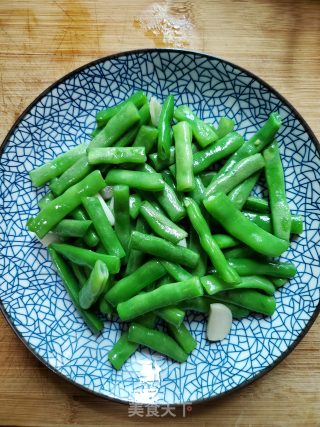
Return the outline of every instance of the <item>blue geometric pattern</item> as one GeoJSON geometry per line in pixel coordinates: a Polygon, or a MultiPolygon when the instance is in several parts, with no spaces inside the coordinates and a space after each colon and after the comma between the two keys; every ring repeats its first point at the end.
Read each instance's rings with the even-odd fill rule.
{"type": "Polygon", "coordinates": [[[61,80],[36,102],[14,127],[4,148],[0,170],[0,241],[2,246],[0,268],[0,295],[2,307],[11,323],[32,351],[54,370],[86,389],[119,400],[161,404],[189,402],[218,396],[251,380],[277,361],[301,335],[319,306],[319,228],[320,162],[313,136],[308,128],[287,103],[271,89],[246,71],[221,60],[197,53],[183,51],[151,50],[130,53],[105,59],[87,66],[61,80]],[[46,249],[29,235],[26,229],[27,219],[38,212],[37,201],[47,190],[33,188],[28,177],[29,171],[79,143],[88,140],[94,126],[96,112],[121,101],[136,89],[142,89],[152,96],[162,99],[169,93],[174,94],[176,104],[187,103],[201,118],[211,119],[215,125],[219,117],[225,115],[235,119],[238,131],[248,138],[262,125],[272,111],[279,111],[283,119],[283,125],[278,137],[285,171],[287,193],[291,210],[304,216],[305,232],[293,242],[291,248],[283,258],[294,262],[299,272],[286,286],[276,292],[277,310],[272,317],[253,316],[234,321],[231,332],[223,342],[211,343],[205,339],[205,322],[203,316],[189,314],[187,321],[198,344],[186,363],[179,364],[146,349],[136,352],[118,373],[107,361],[107,353],[121,334],[121,323],[106,321],[102,335],[94,336],[83,323],[49,261],[46,249]]]}

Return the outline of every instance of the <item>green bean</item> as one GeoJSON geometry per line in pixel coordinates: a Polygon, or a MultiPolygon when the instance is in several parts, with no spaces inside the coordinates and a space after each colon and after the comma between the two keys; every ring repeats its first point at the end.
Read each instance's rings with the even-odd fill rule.
{"type": "Polygon", "coordinates": [[[212,236],[216,243],[219,247],[220,249],[224,249],[232,247],[239,245],[240,242],[236,239],[231,236],[224,234],[214,234],[212,236]]]}
{"type": "Polygon", "coordinates": [[[188,356],[176,342],[170,337],[164,333],[160,331],[154,329],[150,329],[138,324],[134,324],[129,327],[128,337],[129,341],[132,341],[138,344],[146,346],[153,350],[165,355],[176,361],[181,362],[185,362],[188,356]]]}
{"type": "Polygon", "coordinates": [[[67,237],[84,237],[85,235],[92,223],[92,221],[88,220],[82,221],[69,219],[65,219],[60,222],[53,230],[54,233],[60,236],[67,237]]]}
{"type": "Polygon", "coordinates": [[[143,91],[138,91],[134,93],[124,101],[120,103],[106,109],[99,111],[96,115],[96,121],[99,128],[104,127],[111,118],[117,113],[118,113],[122,107],[130,102],[132,102],[138,108],[139,108],[144,104],[147,102],[147,98],[143,91]]]}
{"type": "Polygon", "coordinates": [[[184,281],[189,279],[193,277],[193,275],[181,267],[180,265],[172,263],[172,262],[162,260],[161,262],[166,271],[167,271],[172,278],[178,282],[184,281]]]}
{"type": "Polygon", "coordinates": [[[223,193],[218,193],[204,200],[204,204],[209,213],[233,236],[247,245],[257,252],[267,256],[279,256],[288,249],[289,244],[287,241],[278,238],[262,229],[243,215],[243,213],[236,208],[228,197],[223,193]]]}
{"type": "Polygon", "coordinates": [[[167,272],[159,260],[150,260],[141,266],[135,271],[131,274],[124,277],[119,281],[114,284],[112,288],[108,291],[106,295],[106,299],[114,306],[118,304],[131,298],[136,295],[142,290],[162,277],[167,272]]]}
{"type": "Polygon", "coordinates": [[[190,220],[193,227],[197,233],[199,237],[200,243],[202,247],[209,257],[212,263],[223,280],[229,283],[236,283],[240,281],[239,275],[236,272],[228,263],[219,247],[216,243],[211,234],[210,229],[206,221],[201,212],[199,207],[196,202],[189,198],[185,198],[185,204],[188,216],[190,220]]]}
{"type": "MultiPolygon", "coordinates": [[[[196,312],[206,314],[210,311],[210,305],[215,302],[221,302],[219,301],[215,301],[214,297],[207,297],[203,296],[181,302],[179,305],[182,309],[195,311],[196,312]]],[[[246,309],[242,307],[232,304],[228,302],[222,302],[231,310],[233,319],[240,319],[248,316],[250,312],[246,309]]]]}
{"type": "Polygon", "coordinates": [[[97,197],[85,197],[82,201],[85,208],[89,216],[92,221],[99,238],[107,253],[114,256],[121,258],[125,256],[125,252],[120,242],[116,233],[113,229],[105,212],[101,204],[101,203],[97,197]]]}
{"type": "Polygon", "coordinates": [[[154,311],[156,315],[167,323],[176,326],[174,327],[178,327],[182,324],[185,314],[185,312],[179,308],[170,306],[172,307],[165,307],[154,311]]]}
{"type": "Polygon", "coordinates": [[[218,136],[218,138],[222,138],[224,137],[233,131],[235,124],[234,120],[227,117],[222,117],[219,121],[218,128],[216,132],[218,136]]]}
{"type": "Polygon", "coordinates": [[[175,163],[175,147],[171,146],[173,147],[170,147],[170,151],[168,159],[162,160],[159,157],[157,153],[153,153],[149,155],[149,160],[151,163],[153,168],[158,172],[160,172],[167,168],[171,165],[175,163]]]}
{"type": "MultiPolygon", "coordinates": [[[[145,254],[139,250],[131,249],[129,251],[128,259],[125,272],[125,276],[129,275],[135,271],[142,265],[145,254]]],[[[149,229],[145,222],[142,218],[138,218],[136,225],[135,230],[142,233],[148,233],[149,229]]]]}
{"type": "MultiPolygon", "coordinates": [[[[87,246],[90,247],[96,247],[99,242],[99,238],[94,229],[93,226],[91,226],[84,237],[84,241],[87,246]]],[[[78,220],[85,221],[89,219],[88,216],[83,208],[79,206],[79,207],[72,211],[71,215],[73,219],[78,220]]]]}
{"type": "Polygon", "coordinates": [[[145,148],[143,147],[109,147],[105,148],[93,148],[88,151],[88,161],[90,165],[97,164],[112,164],[135,163],[143,163],[146,161],[145,148]]]}
{"type": "Polygon", "coordinates": [[[229,198],[232,202],[237,208],[237,209],[242,210],[242,209],[252,190],[256,184],[258,180],[260,173],[261,172],[257,172],[246,179],[234,188],[228,195],[229,198]]]}
{"type": "Polygon", "coordinates": [[[104,295],[101,295],[98,302],[99,310],[101,314],[105,315],[109,318],[110,318],[113,312],[113,308],[112,308],[111,304],[107,303],[109,302],[105,300],[104,295]]]}
{"type": "Polygon", "coordinates": [[[152,174],[145,172],[126,170],[118,169],[109,171],[106,178],[106,185],[127,185],[131,188],[133,188],[148,191],[160,191],[164,189],[164,182],[160,174],[156,173],[152,174]]]}
{"type": "Polygon", "coordinates": [[[169,331],[177,342],[186,353],[191,353],[196,347],[197,346],[197,342],[186,327],[184,323],[183,323],[178,327],[175,326],[169,323],[167,325],[169,331]]]}
{"type": "Polygon", "coordinates": [[[70,263],[73,273],[76,278],[78,282],[78,288],[82,288],[83,286],[87,281],[87,277],[84,271],[83,267],[73,263],[70,263]]]}
{"type": "Polygon", "coordinates": [[[223,174],[218,177],[214,177],[213,181],[208,187],[206,193],[207,197],[213,194],[221,191],[227,193],[228,193],[245,180],[253,174],[258,171],[264,167],[264,160],[262,155],[258,153],[254,155],[246,157],[238,162],[231,168],[227,172],[223,174]]]}
{"type": "Polygon", "coordinates": [[[177,190],[182,192],[191,191],[194,187],[193,162],[193,157],[191,145],[192,141],[192,130],[190,125],[185,121],[181,121],[173,127],[173,133],[175,142],[176,160],[176,176],[177,190]]]}
{"type": "Polygon", "coordinates": [[[133,147],[141,147],[145,148],[145,153],[148,154],[152,151],[156,144],[158,137],[158,129],[155,128],[150,126],[142,125],[137,135],[133,144],[133,147]]]}
{"type": "Polygon", "coordinates": [[[92,140],[89,145],[89,148],[95,147],[109,147],[113,145],[120,137],[124,135],[127,130],[132,126],[140,120],[139,112],[136,106],[132,102],[128,102],[110,119],[100,133],[94,138],[92,140]]]}
{"type": "MultiPolygon", "coordinates": [[[[243,212],[244,216],[254,223],[258,225],[258,226],[271,233],[272,231],[272,225],[270,215],[265,215],[256,213],[248,212],[243,212]]],[[[292,215],[291,218],[291,234],[301,234],[303,231],[303,220],[301,215],[292,215]]]]}
{"type": "Polygon", "coordinates": [[[141,205],[140,212],[143,217],[150,227],[156,234],[165,239],[173,243],[177,243],[187,237],[188,233],[184,230],[178,226],[164,215],[156,210],[149,201],[144,201],[141,205]]]}
{"type": "MultiPolygon", "coordinates": [[[[132,342],[128,340],[128,331],[123,332],[120,338],[109,352],[108,354],[108,358],[113,367],[118,370],[122,367],[125,362],[138,348],[139,344],[132,342]]],[[[156,321],[156,317],[154,313],[150,313],[142,317],[138,320],[137,318],[136,322],[141,324],[149,328],[154,328],[156,321]]]]}
{"type": "Polygon", "coordinates": [[[244,258],[250,256],[256,256],[257,254],[254,250],[247,246],[241,246],[224,252],[225,257],[229,259],[230,258],[234,259],[235,258],[244,258]]]}
{"type": "Polygon", "coordinates": [[[171,130],[171,122],[173,118],[174,104],[174,97],[170,95],[166,97],[166,98],[163,104],[160,115],[159,120],[158,131],[159,129],[158,138],[158,155],[161,160],[169,159],[170,155],[170,148],[172,143],[171,130]]]}
{"type": "Polygon", "coordinates": [[[95,128],[92,132],[90,136],[91,138],[92,139],[98,135],[102,130],[103,129],[98,127],[96,128],[95,128]]]}
{"type": "Polygon", "coordinates": [[[211,182],[215,175],[216,177],[217,173],[216,171],[208,171],[200,174],[199,175],[202,181],[204,186],[207,187],[211,182]]]}
{"type": "Polygon", "coordinates": [[[192,111],[188,106],[182,105],[175,109],[174,114],[174,118],[178,121],[186,121],[190,124],[192,128],[192,132],[194,137],[202,148],[203,148],[211,144],[219,138],[213,128],[208,124],[199,119],[192,111]]]}
{"type": "Polygon", "coordinates": [[[272,276],[280,278],[290,278],[294,277],[297,272],[296,267],[292,263],[288,262],[277,262],[261,261],[252,259],[244,258],[240,258],[236,259],[231,259],[227,262],[238,272],[240,276],[245,276],[253,274],[272,276]]]}
{"type": "Polygon", "coordinates": [[[242,145],[244,141],[242,136],[236,132],[232,132],[211,145],[206,149],[198,152],[193,155],[193,170],[194,174],[198,174],[206,169],[210,166],[218,161],[223,159],[229,156],[233,153],[242,145]]]}
{"type": "Polygon", "coordinates": [[[269,117],[265,124],[257,131],[253,137],[243,143],[241,147],[231,156],[225,164],[219,171],[217,175],[214,180],[223,175],[230,170],[234,168],[235,164],[246,157],[251,156],[260,152],[269,144],[272,142],[275,136],[281,125],[281,116],[277,113],[272,113],[269,117]]]}
{"type": "Polygon", "coordinates": [[[100,260],[97,260],[93,268],[87,281],[81,289],[79,293],[79,302],[82,309],[88,309],[97,301],[101,294],[105,291],[109,277],[108,269],[105,263],[100,260]]]}
{"type": "Polygon", "coordinates": [[[54,178],[59,176],[82,157],[85,154],[88,144],[84,143],[58,156],[57,157],[41,166],[30,171],[29,175],[33,185],[39,187],[43,185],[54,178]]]}
{"type": "Polygon", "coordinates": [[[105,263],[109,270],[110,274],[115,274],[119,272],[120,268],[120,259],[115,256],[107,255],[96,252],[78,247],[66,244],[58,243],[53,243],[49,246],[73,263],[91,268],[93,268],[97,260],[100,260],[105,263]]]}
{"type": "Polygon", "coordinates": [[[244,205],[244,209],[247,210],[256,212],[261,213],[268,213],[269,211],[269,205],[268,201],[262,198],[254,196],[249,196],[246,201],[244,205]]]}
{"type": "Polygon", "coordinates": [[[139,114],[140,118],[139,123],[131,127],[114,145],[116,147],[125,147],[132,144],[134,141],[138,133],[141,126],[148,123],[150,120],[150,114],[149,105],[150,104],[146,103],[139,109],[139,114]]]}
{"type": "Polygon", "coordinates": [[[91,196],[95,194],[105,187],[105,183],[99,171],[94,171],[78,183],[71,187],[64,193],[45,206],[36,217],[32,219],[32,222],[29,227],[29,230],[35,232],[39,238],[43,238],[51,229],[81,204],[81,199],[87,196],[91,196]]]}
{"type": "Polygon", "coordinates": [[[49,203],[54,199],[54,196],[52,192],[47,192],[40,200],[39,198],[38,205],[40,209],[41,209],[49,203]]]}
{"type": "Polygon", "coordinates": [[[197,233],[194,228],[191,227],[190,234],[190,238],[188,248],[199,254],[199,261],[195,268],[192,271],[192,275],[200,277],[206,274],[207,268],[207,254],[203,249],[200,243],[198,234],[197,233]]]}
{"type": "Polygon", "coordinates": [[[117,185],[113,187],[114,205],[115,227],[115,231],[122,246],[127,256],[128,256],[128,245],[130,237],[131,229],[130,217],[129,212],[129,187],[124,185],[117,185]]]}
{"type": "Polygon", "coordinates": [[[159,287],[165,284],[168,284],[172,282],[171,276],[169,274],[165,274],[162,278],[157,281],[156,287],[159,287]]]}
{"type": "Polygon", "coordinates": [[[231,303],[245,308],[251,311],[259,313],[270,316],[275,312],[276,306],[276,301],[274,296],[266,295],[254,290],[250,289],[239,289],[235,290],[222,292],[214,296],[214,300],[224,303],[231,303]]]}
{"type": "Polygon", "coordinates": [[[194,187],[189,196],[199,205],[203,204],[202,203],[203,198],[205,197],[206,191],[201,179],[200,176],[195,176],[194,179],[194,187]]]}
{"type": "Polygon", "coordinates": [[[193,269],[197,264],[199,260],[199,255],[196,253],[186,248],[179,246],[177,246],[161,238],[155,236],[149,235],[134,231],[131,236],[131,239],[129,245],[132,249],[136,249],[148,254],[174,262],[180,264],[185,265],[193,269]]]}
{"type": "Polygon", "coordinates": [[[129,212],[130,216],[132,219],[136,219],[138,217],[140,209],[142,202],[141,198],[139,194],[131,194],[129,198],[129,212]]]}
{"type": "Polygon", "coordinates": [[[242,276],[240,283],[232,285],[227,283],[220,278],[217,274],[214,273],[210,275],[205,276],[200,279],[202,285],[206,292],[210,295],[217,294],[224,291],[235,289],[257,289],[262,291],[269,295],[273,295],[275,291],[273,283],[269,280],[262,276],[255,275],[247,276],[242,276]]]}
{"type": "Polygon", "coordinates": [[[78,159],[76,163],[71,166],[59,177],[52,180],[49,187],[55,196],[59,196],[60,195],[73,185],[77,183],[87,176],[93,169],[91,165],[89,165],[87,157],[84,155],[78,159]]]}
{"type": "Polygon", "coordinates": [[[279,278],[273,278],[272,281],[276,289],[280,288],[281,287],[287,283],[288,282],[287,279],[279,278]]]}
{"type": "Polygon", "coordinates": [[[289,240],[290,236],[291,222],[291,215],[285,192],[285,183],[283,169],[278,146],[276,141],[273,142],[263,153],[265,161],[265,173],[269,196],[273,231],[276,236],[285,240],[289,240]]]}
{"type": "Polygon", "coordinates": [[[203,295],[203,290],[198,278],[195,277],[188,280],[181,282],[166,284],[159,287],[152,291],[137,295],[128,300],[118,304],[117,309],[120,319],[125,321],[133,319],[148,312],[156,310],[163,307],[174,305],[181,301],[203,295]]]}
{"type": "Polygon", "coordinates": [[[101,320],[92,312],[81,309],[79,301],[79,292],[76,279],[70,270],[68,266],[64,261],[60,255],[51,247],[49,247],[49,254],[55,266],[57,271],[63,282],[65,287],[73,302],[76,307],[87,325],[93,333],[98,333],[103,329],[103,324],[101,320]]]}

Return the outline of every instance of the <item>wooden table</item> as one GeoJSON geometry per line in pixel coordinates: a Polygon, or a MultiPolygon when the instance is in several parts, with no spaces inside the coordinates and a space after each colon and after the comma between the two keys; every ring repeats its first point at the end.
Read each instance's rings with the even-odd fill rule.
{"type": "MultiPolygon", "coordinates": [[[[320,138],[320,1],[283,0],[221,1],[206,0],[172,1],[157,6],[180,25],[185,22],[189,28],[181,30],[180,38],[154,34],[152,27],[153,15],[152,2],[144,0],[27,0],[0,0],[0,103],[1,119],[0,140],[4,138],[14,121],[35,97],[49,85],[69,71],[94,59],[116,52],[146,47],[177,45],[210,53],[234,62],[253,71],[279,90],[302,114],[316,134],[320,138]]],[[[320,345],[319,319],[308,334],[290,356],[271,372],[257,382],[242,390],[221,400],[194,406],[192,411],[185,419],[176,411],[176,418],[148,418],[128,417],[128,407],[94,397],[65,382],[39,363],[22,344],[1,315],[0,323],[0,425],[99,425],[126,426],[135,423],[150,425],[154,423],[201,426],[320,426],[320,345]]]]}

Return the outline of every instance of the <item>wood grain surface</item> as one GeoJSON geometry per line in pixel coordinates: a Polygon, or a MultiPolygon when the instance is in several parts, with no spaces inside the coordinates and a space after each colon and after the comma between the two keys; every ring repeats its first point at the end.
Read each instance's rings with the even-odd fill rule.
{"type": "MultiPolygon", "coordinates": [[[[316,0],[258,0],[218,1],[206,0],[172,1],[155,3],[144,0],[0,0],[0,140],[2,141],[15,120],[37,95],[56,80],[75,68],[97,58],[116,52],[139,48],[180,45],[219,56],[249,69],[267,81],[283,94],[302,114],[318,137],[320,136],[320,2],[316,0]],[[177,39],[171,39],[151,28],[154,7],[166,10],[169,16],[187,24],[177,39]]],[[[127,426],[132,424],[151,425],[155,424],[205,427],[210,426],[291,426],[320,426],[320,333],[318,320],[295,350],[271,372],[253,384],[221,400],[193,406],[192,410],[184,419],[179,409],[174,410],[176,417],[128,417],[128,407],[95,397],[69,384],[41,365],[19,340],[1,315],[0,325],[0,424],[13,426],[64,425],[88,425],[127,426]]]]}

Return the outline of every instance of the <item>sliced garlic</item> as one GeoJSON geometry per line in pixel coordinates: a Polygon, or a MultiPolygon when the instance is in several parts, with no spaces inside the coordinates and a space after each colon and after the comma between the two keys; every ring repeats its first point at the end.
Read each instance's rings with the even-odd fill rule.
{"type": "Polygon", "coordinates": [[[114,227],[115,221],[114,216],[111,210],[108,206],[105,201],[99,193],[98,192],[97,196],[104,211],[112,227],[113,225],[114,227]]]}
{"type": "Polygon", "coordinates": [[[231,329],[232,323],[232,312],[228,307],[223,304],[219,303],[214,303],[210,305],[210,310],[207,325],[207,339],[211,341],[219,341],[224,339],[229,333],[231,329]]]}

